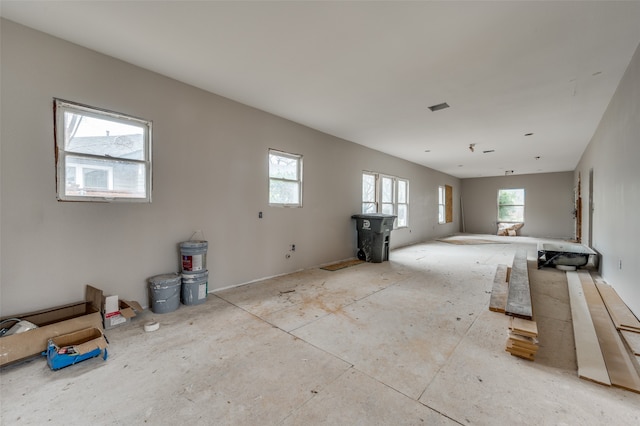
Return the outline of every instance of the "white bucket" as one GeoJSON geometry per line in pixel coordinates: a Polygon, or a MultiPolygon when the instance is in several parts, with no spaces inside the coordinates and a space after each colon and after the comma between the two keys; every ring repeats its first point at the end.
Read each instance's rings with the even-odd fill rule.
{"type": "Polygon", "coordinates": [[[185,272],[189,272],[206,271],[206,256],[208,245],[207,241],[192,240],[194,241],[189,241],[180,243],[182,271],[185,272]]]}
{"type": "Polygon", "coordinates": [[[194,305],[202,303],[206,301],[208,289],[208,270],[190,273],[182,272],[182,290],[181,295],[182,303],[186,305],[194,305]]]}

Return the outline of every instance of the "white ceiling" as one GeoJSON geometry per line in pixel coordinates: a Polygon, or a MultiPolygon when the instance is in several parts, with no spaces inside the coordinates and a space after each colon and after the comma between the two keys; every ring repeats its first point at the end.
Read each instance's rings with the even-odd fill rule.
{"type": "Polygon", "coordinates": [[[507,169],[519,174],[573,170],[595,130],[640,40],[640,2],[519,2],[398,2],[345,2],[81,1],[1,1],[1,15],[8,19],[319,130],[461,178],[504,175],[507,169]],[[434,113],[426,107],[446,101],[451,107],[434,113]]]}

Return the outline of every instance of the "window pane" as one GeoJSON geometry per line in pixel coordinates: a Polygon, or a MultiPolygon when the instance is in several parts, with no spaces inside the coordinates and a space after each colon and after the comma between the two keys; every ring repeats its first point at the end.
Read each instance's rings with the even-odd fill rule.
{"type": "Polygon", "coordinates": [[[393,204],[382,204],[382,213],[385,214],[393,215],[394,213],[394,211],[393,204]]]}
{"type": "Polygon", "coordinates": [[[444,204],[445,202],[445,190],[443,186],[439,186],[438,195],[439,193],[439,204],[444,204]]]}
{"type": "Polygon", "coordinates": [[[363,213],[367,214],[372,213],[376,213],[377,211],[376,204],[374,203],[363,203],[362,212],[363,213]]]}
{"type": "Polygon", "coordinates": [[[117,160],[88,158],[84,157],[66,156],[65,195],[76,196],[118,197],[131,198],[146,198],[145,182],[146,172],[145,164],[133,163],[117,160]]]}
{"type": "Polygon", "coordinates": [[[440,224],[445,222],[445,207],[443,204],[439,204],[438,220],[440,224]]]}
{"type": "Polygon", "coordinates": [[[407,201],[407,185],[406,181],[400,180],[398,180],[398,203],[406,203],[407,201]]]}
{"type": "Polygon", "coordinates": [[[390,178],[383,177],[382,180],[382,202],[385,203],[392,203],[393,201],[393,180],[390,178]]]}
{"type": "Polygon", "coordinates": [[[292,180],[299,180],[298,173],[299,168],[298,166],[299,158],[293,158],[275,154],[270,152],[269,157],[269,177],[292,180]]]}
{"type": "Polygon", "coordinates": [[[507,190],[499,190],[499,199],[498,201],[499,205],[524,205],[524,189],[509,189],[507,190]]]}
{"type": "Polygon", "coordinates": [[[524,222],[524,206],[499,206],[499,213],[498,220],[506,222],[524,222]]]}
{"type": "Polygon", "coordinates": [[[375,176],[368,174],[363,174],[362,200],[364,202],[375,202],[375,176]]]}
{"type": "Polygon", "coordinates": [[[299,196],[300,194],[299,182],[290,182],[278,180],[270,180],[269,202],[273,204],[300,204],[299,196]]]}
{"type": "Polygon", "coordinates": [[[398,206],[397,223],[398,227],[402,227],[407,226],[407,205],[405,204],[399,204],[398,206]]]}
{"type": "Polygon", "coordinates": [[[66,111],[64,115],[65,137],[65,145],[66,151],[81,154],[88,154],[126,159],[145,160],[145,127],[128,124],[113,120],[96,118],[89,116],[66,111]]]}

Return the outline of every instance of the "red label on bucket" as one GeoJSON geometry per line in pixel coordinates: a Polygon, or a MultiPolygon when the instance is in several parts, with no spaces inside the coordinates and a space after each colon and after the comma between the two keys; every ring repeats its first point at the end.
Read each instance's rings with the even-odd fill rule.
{"type": "Polygon", "coordinates": [[[192,269],[192,256],[182,256],[182,266],[183,270],[187,271],[191,271],[192,269]]]}

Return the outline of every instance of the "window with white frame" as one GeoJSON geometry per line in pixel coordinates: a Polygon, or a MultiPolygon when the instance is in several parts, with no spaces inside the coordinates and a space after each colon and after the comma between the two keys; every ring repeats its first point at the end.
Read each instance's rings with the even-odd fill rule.
{"type": "Polygon", "coordinates": [[[271,149],[269,151],[269,205],[273,206],[288,207],[302,207],[302,156],[297,154],[293,154],[271,149]]]}
{"type": "Polygon", "coordinates": [[[372,173],[363,172],[362,179],[363,177],[362,186],[362,213],[376,213],[378,209],[377,208],[377,192],[376,187],[377,179],[377,175],[372,173]]]}
{"type": "Polygon", "coordinates": [[[400,228],[408,226],[409,196],[409,181],[405,179],[377,173],[364,171],[362,177],[362,213],[382,213],[398,216],[393,226],[400,228]]]}
{"type": "Polygon", "coordinates": [[[525,189],[500,189],[498,192],[498,222],[503,222],[524,223],[525,189]]]}
{"type": "Polygon", "coordinates": [[[453,222],[453,189],[450,185],[438,186],[438,223],[441,224],[449,223],[453,222]]]}
{"type": "Polygon", "coordinates": [[[102,201],[151,202],[151,121],[145,120],[62,100],[54,99],[57,195],[60,201],[102,201]]]}

